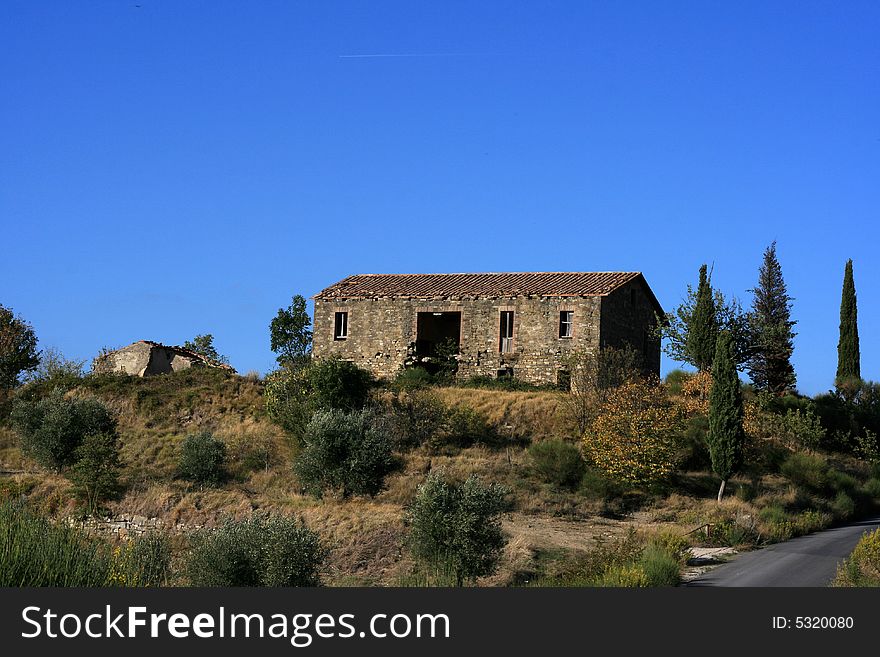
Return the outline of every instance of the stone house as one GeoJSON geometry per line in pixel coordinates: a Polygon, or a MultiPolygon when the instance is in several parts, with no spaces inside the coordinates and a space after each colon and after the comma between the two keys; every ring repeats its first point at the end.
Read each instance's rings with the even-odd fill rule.
{"type": "Polygon", "coordinates": [[[641,272],[582,272],[574,273],[390,274],[353,275],[314,295],[313,355],[317,358],[335,355],[373,372],[377,377],[393,377],[402,367],[421,364],[429,368],[448,347],[458,354],[458,376],[511,376],[533,383],[565,384],[564,356],[576,348],[592,351],[600,348],[630,345],[642,353],[645,371],[660,375],[660,344],[653,333],[657,317],[664,312],[641,272]]]}
{"type": "Polygon", "coordinates": [[[135,375],[141,377],[151,375],[162,374],[194,367],[214,367],[236,372],[228,365],[214,362],[197,353],[179,346],[170,346],[147,340],[141,340],[128,346],[102,354],[93,361],[92,371],[98,373],[114,373],[135,375]]]}

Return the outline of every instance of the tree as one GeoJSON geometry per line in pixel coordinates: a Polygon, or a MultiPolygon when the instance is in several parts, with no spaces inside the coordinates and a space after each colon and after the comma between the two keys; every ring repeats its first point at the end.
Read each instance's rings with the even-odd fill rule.
{"type": "Polygon", "coordinates": [[[666,396],[661,386],[654,382],[644,381],[632,381],[611,391],[583,437],[585,456],[595,467],[614,480],[633,485],[651,484],[664,480],[672,473],[680,440],[681,421],[680,414],[666,396]]]}
{"type": "Polygon", "coordinates": [[[852,260],[850,259],[846,262],[843,285],[840,314],[838,353],[838,363],[836,377],[836,383],[839,388],[849,380],[860,379],[860,353],[857,320],[857,302],[853,274],[852,260]]]}
{"type": "Polygon", "coordinates": [[[15,402],[10,416],[13,427],[19,435],[21,452],[38,462],[41,466],[58,471],[74,462],[76,450],[87,436],[94,434],[116,434],[116,423],[107,408],[96,399],[66,398],[60,389],[56,389],[43,399],[35,400],[20,399],[15,402]]]}
{"type": "Polygon", "coordinates": [[[191,341],[186,341],[182,347],[204,357],[212,363],[221,364],[229,364],[229,359],[217,351],[213,343],[214,338],[212,334],[207,334],[203,335],[198,335],[191,341]]]}
{"type": "Polygon", "coordinates": [[[287,309],[279,309],[277,314],[270,324],[270,346],[272,351],[278,354],[276,360],[281,366],[291,366],[303,363],[308,359],[311,349],[312,339],[311,320],[306,308],[306,300],[300,295],[295,295],[287,309]]]}
{"type": "Polygon", "coordinates": [[[754,294],[749,323],[751,348],[748,364],[749,375],[757,390],[781,395],[794,389],[796,378],[791,359],[795,334],[792,329],[796,322],[790,319],[791,298],[787,293],[776,251],[775,241],[765,250],[757,287],[750,291],[754,294]]]}
{"type": "Polygon", "coordinates": [[[369,393],[373,383],[372,374],[350,362],[334,357],[320,359],[309,368],[309,380],[313,399],[317,407],[326,409],[355,410],[363,408],[369,399],[369,393]]]}
{"type": "Polygon", "coordinates": [[[121,468],[117,437],[114,433],[96,433],[86,436],[75,452],[76,461],[72,467],[69,477],[74,487],[74,493],[79,500],[84,503],[88,512],[94,514],[100,510],[102,503],[112,498],[120,491],[119,474],[121,468]]]}
{"type": "Polygon", "coordinates": [[[717,498],[720,503],[723,496],[727,480],[738,471],[742,464],[745,435],[743,429],[743,417],[744,413],[741,387],[734,360],[730,333],[722,332],[718,337],[715,360],[712,371],[713,381],[709,396],[709,426],[707,440],[713,471],[722,479],[717,498]]]}
{"type": "Polygon", "coordinates": [[[320,585],[320,570],[328,554],[317,533],[307,527],[301,519],[256,515],[242,521],[226,520],[216,529],[196,532],[192,540],[192,548],[187,556],[186,570],[192,586],[217,586],[286,587],[320,585]]]}
{"type": "Polygon", "coordinates": [[[325,490],[334,489],[341,490],[343,498],[355,495],[374,495],[382,489],[385,477],[396,467],[392,452],[392,439],[386,426],[370,410],[346,411],[331,409],[316,412],[307,426],[303,439],[304,445],[294,464],[294,470],[300,482],[307,491],[319,498],[325,490]]]}
{"type": "Polygon", "coordinates": [[[460,586],[466,581],[494,573],[506,542],[501,527],[501,514],[504,509],[507,489],[497,484],[484,485],[473,475],[461,484],[449,481],[440,473],[432,472],[420,487],[407,517],[411,529],[408,541],[413,556],[423,565],[442,573],[447,572],[452,576],[456,585],[460,586]]]}
{"type": "MultiPolygon", "coordinates": [[[[709,368],[705,366],[706,352],[714,354],[714,342],[711,349],[707,348],[706,334],[712,335],[711,323],[707,332],[705,320],[700,320],[696,315],[700,297],[699,288],[688,285],[686,297],[674,312],[669,312],[657,322],[658,337],[664,340],[663,352],[674,360],[688,363],[702,371],[709,368]],[[701,357],[694,350],[698,341],[700,346],[701,357]]],[[[711,280],[707,276],[703,289],[703,301],[700,312],[703,317],[711,317],[712,313],[705,300],[707,289],[714,302],[715,336],[718,330],[728,331],[733,338],[736,363],[740,367],[748,358],[749,343],[748,316],[735,298],[727,300],[721,291],[711,289],[711,280]]],[[[703,278],[702,272],[705,266],[701,270],[701,282],[703,278]]]]}
{"type": "Polygon", "coordinates": [[[226,477],[226,447],[224,443],[216,438],[208,431],[187,436],[182,443],[178,465],[178,475],[182,478],[197,484],[201,487],[220,485],[226,477]]]}
{"type": "Polygon", "coordinates": [[[719,327],[716,315],[716,310],[710,282],[707,275],[707,267],[704,263],[699,270],[699,279],[694,310],[688,330],[686,346],[693,363],[701,372],[711,369],[719,327]]]}
{"type": "Polygon", "coordinates": [[[18,385],[20,376],[37,368],[39,364],[39,353],[36,348],[37,340],[33,327],[20,317],[15,316],[12,310],[0,305],[0,390],[10,390],[18,385]]]}

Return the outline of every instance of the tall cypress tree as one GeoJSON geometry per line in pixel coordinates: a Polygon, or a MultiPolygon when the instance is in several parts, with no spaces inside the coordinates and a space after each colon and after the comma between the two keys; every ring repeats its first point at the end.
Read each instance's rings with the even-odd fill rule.
{"type": "Polygon", "coordinates": [[[860,379],[860,357],[857,321],[857,304],[853,273],[852,259],[849,259],[846,264],[843,284],[840,317],[838,352],[838,361],[836,381],[839,384],[849,379],[860,379]]]}
{"type": "Polygon", "coordinates": [[[742,466],[744,440],[743,421],[744,414],[741,388],[735,363],[732,339],[726,330],[718,335],[715,360],[712,371],[713,381],[709,396],[709,427],[707,439],[713,471],[722,479],[717,498],[720,503],[723,496],[727,481],[742,466]]]}
{"type": "Polygon", "coordinates": [[[792,329],[797,322],[791,319],[791,298],[788,294],[776,252],[775,240],[764,252],[763,262],[759,270],[758,286],[750,291],[754,294],[749,323],[751,349],[748,365],[749,375],[757,390],[766,391],[779,395],[795,389],[796,377],[791,359],[795,334],[792,329]]]}
{"type": "Polygon", "coordinates": [[[686,348],[691,363],[701,371],[705,371],[711,369],[715,353],[716,343],[719,331],[715,302],[707,271],[707,265],[703,264],[700,268],[699,275],[699,282],[693,314],[690,319],[687,335],[686,348]]]}

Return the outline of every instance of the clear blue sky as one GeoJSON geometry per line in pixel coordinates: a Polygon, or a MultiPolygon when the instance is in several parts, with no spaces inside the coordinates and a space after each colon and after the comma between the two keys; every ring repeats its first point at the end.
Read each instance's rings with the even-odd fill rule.
{"type": "Polygon", "coordinates": [[[310,295],[351,273],[400,272],[642,270],[667,310],[679,302],[702,262],[714,263],[714,284],[748,304],[763,250],[774,238],[799,323],[794,359],[802,392],[828,390],[834,378],[841,279],[846,258],[855,259],[864,376],[880,379],[880,261],[880,2],[387,2],[65,1],[5,0],[0,6],[0,301],[32,322],[43,346],[55,346],[71,357],[91,358],[102,345],[119,346],[144,337],[174,344],[208,331],[239,371],[272,369],[267,323],[295,292],[310,295]]]}

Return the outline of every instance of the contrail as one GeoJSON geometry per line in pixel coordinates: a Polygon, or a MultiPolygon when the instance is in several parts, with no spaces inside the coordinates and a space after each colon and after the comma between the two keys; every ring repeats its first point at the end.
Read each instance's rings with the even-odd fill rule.
{"type": "Polygon", "coordinates": [[[345,54],[337,56],[340,58],[405,58],[428,57],[446,57],[467,56],[474,53],[378,53],[376,54],[345,54]]]}

